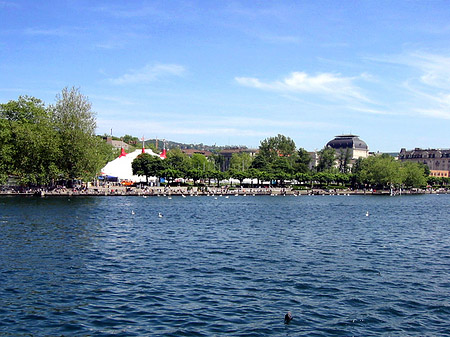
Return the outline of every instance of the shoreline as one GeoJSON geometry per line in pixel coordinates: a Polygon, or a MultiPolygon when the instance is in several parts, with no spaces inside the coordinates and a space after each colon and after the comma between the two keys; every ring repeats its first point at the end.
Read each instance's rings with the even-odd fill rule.
{"type": "MultiPolygon", "coordinates": [[[[186,187],[148,187],[144,189],[119,186],[111,187],[93,187],[81,189],[70,189],[62,188],[49,191],[40,189],[23,191],[19,192],[14,190],[0,191],[0,196],[38,196],[42,197],[49,196],[142,196],[140,197],[161,196],[165,197],[174,196],[178,196],[182,197],[191,196],[261,196],[265,195],[274,196],[297,196],[320,195],[340,195],[344,196],[353,195],[374,195],[387,196],[391,195],[390,190],[327,190],[323,189],[295,190],[288,188],[249,188],[229,189],[209,187],[210,188],[202,188],[194,187],[190,189],[186,187]]],[[[403,195],[438,194],[450,194],[449,189],[434,190],[428,189],[426,190],[409,190],[395,191],[394,196],[403,195]]]]}

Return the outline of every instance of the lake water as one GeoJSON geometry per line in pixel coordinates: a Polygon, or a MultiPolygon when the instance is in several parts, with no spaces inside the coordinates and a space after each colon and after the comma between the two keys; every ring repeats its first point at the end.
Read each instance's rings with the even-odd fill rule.
{"type": "Polygon", "coordinates": [[[392,196],[327,196],[187,197],[71,197],[0,197],[0,336],[409,336],[450,336],[450,195],[392,196]],[[289,324],[284,324],[284,316],[290,310],[294,318],[289,324]]]}

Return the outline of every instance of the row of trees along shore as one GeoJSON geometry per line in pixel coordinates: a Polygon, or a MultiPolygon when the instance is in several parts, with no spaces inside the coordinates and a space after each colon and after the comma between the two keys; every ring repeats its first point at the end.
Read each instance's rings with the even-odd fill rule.
{"type": "MultiPolygon", "coordinates": [[[[242,184],[246,178],[257,181],[257,185],[266,182],[283,186],[288,182],[299,187],[330,187],[375,188],[379,189],[395,187],[410,188],[449,184],[448,178],[439,178],[429,177],[429,169],[424,165],[408,162],[402,163],[387,155],[378,155],[358,160],[350,166],[349,152],[337,153],[332,148],[325,148],[319,151],[319,163],[310,170],[311,157],[304,148],[297,149],[293,140],[283,135],[278,135],[261,141],[258,154],[253,158],[248,152],[234,153],[231,158],[229,168],[226,172],[222,172],[224,157],[217,153],[207,158],[201,154],[194,154],[190,158],[177,147],[168,151],[166,160],[162,160],[158,157],[145,154],[140,155],[132,164],[133,172],[140,176],[165,178],[171,184],[178,178],[190,179],[196,184],[216,184],[228,178],[236,179],[242,184]]],[[[27,96],[21,96],[16,100],[0,105],[0,184],[4,184],[9,176],[15,177],[21,185],[34,186],[50,186],[73,180],[91,181],[95,180],[106,163],[115,158],[116,154],[111,145],[105,143],[101,136],[95,135],[96,118],[88,98],[80,93],[79,89],[66,87],[56,97],[56,103],[47,106],[39,99],[27,96]]]]}
{"type": "Polygon", "coordinates": [[[427,184],[438,185],[449,184],[448,178],[439,178],[429,177],[429,171],[427,166],[421,164],[409,162],[400,162],[390,155],[377,155],[359,159],[352,165],[348,153],[337,153],[333,148],[325,148],[319,151],[319,161],[316,167],[310,169],[310,162],[312,158],[306,150],[302,148],[297,149],[293,140],[283,135],[274,136],[261,141],[258,154],[253,158],[248,152],[233,153],[230,162],[230,167],[225,173],[219,170],[224,159],[221,155],[215,154],[207,158],[201,154],[193,154],[191,158],[178,149],[168,151],[166,160],[147,154],[142,154],[135,159],[132,164],[133,173],[139,176],[165,178],[170,185],[179,178],[191,180],[196,184],[201,181],[208,186],[213,182],[218,185],[221,181],[231,178],[238,180],[241,186],[245,179],[251,179],[257,186],[264,182],[268,182],[282,187],[288,182],[298,188],[320,187],[325,188],[372,188],[379,189],[402,188],[424,188],[427,184]]]}

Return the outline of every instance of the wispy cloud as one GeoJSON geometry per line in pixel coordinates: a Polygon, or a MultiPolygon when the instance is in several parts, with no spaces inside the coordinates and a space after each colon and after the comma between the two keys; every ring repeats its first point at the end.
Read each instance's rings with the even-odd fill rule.
{"type": "Polygon", "coordinates": [[[395,113],[386,109],[386,110],[375,109],[366,107],[349,106],[351,107],[347,107],[352,110],[361,112],[369,114],[378,115],[397,115],[398,113],[399,112],[395,112],[395,113]]]}
{"type": "Polygon", "coordinates": [[[358,79],[364,78],[364,76],[358,77],[343,77],[338,74],[326,73],[322,73],[312,76],[304,72],[294,72],[282,80],[270,82],[264,82],[257,78],[245,77],[236,77],[235,80],[241,85],[253,88],[284,93],[305,93],[322,95],[328,99],[353,100],[369,102],[369,100],[354,83],[358,79]]]}
{"type": "Polygon", "coordinates": [[[137,70],[133,70],[117,78],[114,78],[109,80],[112,84],[119,85],[129,84],[148,83],[162,78],[168,76],[181,76],[185,73],[185,69],[183,66],[175,64],[157,64],[155,65],[147,65],[142,68],[137,70]]]}
{"type": "Polygon", "coordinates": [[[450,119],[450,57],[446,55],[442,55],[423,52],[411,52],[409,53],[395,56],[374,58],[371,60],[389,64],[393,64],[406,69],[409,77],[401,83],[401,87],[406,91],[406,95],[409,95],[409,110],[419,115],[441,119],[450,119]]]}
{"type": "Polygon", "coordinates": [[[124,120],[113,120],[103,119],[99,118],[97,122],[98,129],[107,130],[112,125],[120,125],[120,128],[124,130],[133,130],[133,133],[157,135],[164,135],[167,137],[191,136],[196,135],[203,136],[207,135],[212,136],[226,135],[226,137],[233,136],[253,136],[260,137],[264,136],[268,133],[252,127],[226,127],[222,125],[209,125],[208,127],[195,125],[186,125],[181,122],[167,124],[162,122],[152,121],[153,122],[141,121],[137,123],[128,119],[124,120]]]}
{"type": "Polygon", "coordinates": [[[121,40],[114,40],[110,39],[110,40],[102,42],[95,44],[95,46],[96,48],[109,50],[116,49],[122,49],[125,45],[126,44],[125,41],[121,40]]]}
{"type": "Polygon", "coordinates": [[[421,115],[441,119],[450,119],[450,91],[447,89],[446,93],[441,92],[435,93],[437,92],[428,93],[421,89],[415,89],[413,86],[409,85],[408,90],[413,94],[415,98],[420,100],[421,104],[417,104],[411,110],[421,115]]]}
{"type": "Polygon", "coordinates": [[[0,1],[0,8],[20,8],[19,4],[15,3],[17,2],[7,1],[0,1]]]}
{"type": "Polygon", "coordinates": [[[121,97],[104,95],[91,95],[90,97],[96,100],[116,103],[120,105],[130,106],[136,104],[132,100],[121,97]]]}
{"type": "Polygon", "coordinates": [[[62,37],[72,35],[74,34],[73,31],[69,30],[66,28],[62,27],[46,29],[33,27],[35,28],[27,28],[23,31],[26,35],[39,36],[53,36],[62,37]]]}
{"type": "Polygon", "coordinates": [[[420,69],[423,73],[420,79],[422,83],[432,87],[450,90],[450,57],[440,55],[426,54],[413,54],[412,65],[420,69]]]}
{"type": "Polygon", "coordinates": [[[297,44],[301,43],[301,39],[299,37],[291,35],[285,35],[265,34],[256,34],[259,39],[266,42],[277,44],[297,44]]]}
{"type": "Polygon", "coordinates": [[[150,16],[157,16],[162,14],[162,11],[161,11],[155,7],[145,6],[137,8],[130,8],[130,6],[102,6],[98,7],[91,8],[95,11],[107,14],[114,17],[123,18],[132,18],[150,16]]]}
{"type": "MultiPolygon", "coordinates": [[[[200,136],[231,137],[257,137],[260,139],[273,134],[275,130],[287,129],[297,133],[300,130],[322,130],[326,129],[333,130],[338,126],[327,122],[305,121],[298,120],[294,121],[280,120],[277,116],[273,118],[255,118],[243,116],[239,117],[231,115],[227,116],[216,116],[213,118],[202,118],[194,114],[182,115],[172,119],[171,123],[167,123],[161,119],[159,113],[151,113],[151,118],[147,112],[144,118],[138,122],[120,118],[121,114],[117,113],[118,119],[111,119],[111,112],[109,111],[99,114],[109,117],[106,119],[98,118],[98,129],[107,130],[112,126],[119,126],[124,130],[133,130],[134,133],[159,134],[168,137],[192,136],[196,135],[200,136]]],[[[131,131],[122,131],[126,133],[131,131]]]]}

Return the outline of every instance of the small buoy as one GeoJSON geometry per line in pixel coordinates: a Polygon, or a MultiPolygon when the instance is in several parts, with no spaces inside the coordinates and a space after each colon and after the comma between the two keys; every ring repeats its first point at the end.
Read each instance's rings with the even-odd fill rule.
{"type": "Polygon", "coordinates": [[[160,218],[164,217],[163,216],[159,211],[158,216],[160,218]]]}
{"type": "Polygon", "coordinates": [[[367,210],[366,214],[367,218],[369,216],[369,212],[367,210]]]}
{"type": "Polygon", "coordinates": [[[287,312],[284,318],[284,322],[285,324],[289,324],[290,322],[293,318],[291,312],[289,312],[291,311],[287,312]]]}
{"type": "Polygon", "coordinates": [[[135,213],[133,209],[131,212],[132,215],[135,215],[135,213]]]}

